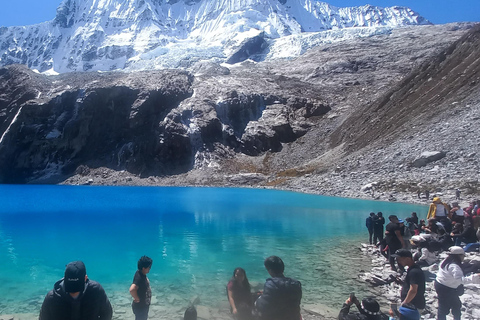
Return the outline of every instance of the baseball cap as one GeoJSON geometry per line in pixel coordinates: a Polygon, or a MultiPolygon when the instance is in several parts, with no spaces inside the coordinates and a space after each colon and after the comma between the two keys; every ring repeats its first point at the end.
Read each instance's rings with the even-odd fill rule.
{"type": "Polygon", "coordinates": [[[412,258],[412,254],[410,250],[406,249],[399,249],[391,256],[394,257],[407,257],[412,258]]]}
{"type": "Polygon", "coordinates": [[[65,271],[64,279],[64,283],[65,291],[69,293],[78,292],[83,292],[85,284],[86,269],[84,263],[81,261],[74,261],[67,264],[65,271]]]}

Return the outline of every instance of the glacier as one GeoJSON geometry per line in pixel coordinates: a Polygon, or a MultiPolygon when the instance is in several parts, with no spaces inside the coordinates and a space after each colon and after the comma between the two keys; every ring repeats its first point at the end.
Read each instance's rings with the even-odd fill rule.
{"type": "Polygon", "coordinates": [[[79,71],[143,70],[173,68],[190,68],[199,62],[208,61],[233,64],[248,59],[257,61],[294,58],[320,43],[328,43],[358,37],[367,37],[381,33],[389,33],[394,28],[432,23],[408,8],[399,6],[384,8],[367,5],[359,7],[340,8],[316,0],[64,0],[58,8],[55,20],[29,26],[0,28],[0,66],[19,63],[43,73],[52,74],[79,71]]]}

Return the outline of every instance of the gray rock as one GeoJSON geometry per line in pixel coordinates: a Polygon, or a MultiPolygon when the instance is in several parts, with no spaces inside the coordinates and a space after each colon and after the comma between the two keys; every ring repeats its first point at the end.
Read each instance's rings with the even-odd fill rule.
{"type": "MultiPolygon", "coordinates": [[[[417,168],[426,166],[428,163],[440,160],[446,156],[446,153],[442,151],[426,151],[421,154],[420,157],[417,158],[413,161],[412,166],[417,168]]],[[[436,167],[437,169],[438,171],[438,167],[436,167]]]]}

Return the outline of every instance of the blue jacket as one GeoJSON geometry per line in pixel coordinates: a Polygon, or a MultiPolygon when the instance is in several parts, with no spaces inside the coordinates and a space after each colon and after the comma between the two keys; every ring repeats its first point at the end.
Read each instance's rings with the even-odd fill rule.
{"type": "Polygon", "coordinates": [[[265,283],[263,294],[259,297],[255,303],[256,310],[260,313],[260,318],[263,320],[300,320],[300,304],[302,296],[301,282],[287,277],[275,277],[273,278],[268,278],[265,283]]]}

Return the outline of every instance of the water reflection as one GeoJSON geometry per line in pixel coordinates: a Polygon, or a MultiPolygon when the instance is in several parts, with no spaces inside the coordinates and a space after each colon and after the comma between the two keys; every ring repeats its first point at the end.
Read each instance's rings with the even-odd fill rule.
{"type": "Polygon", "coordinates": [[[0,194],[5,205],[0,210],[0,280],[15,286],[5,285],[0,288],[0,295],[14,297],[6,306],[4,313],[37,312],[40,306],[36,301],[50,290],[56,280],[62,277],[65,264],[74,260],[84,260],[90,278],[103,284],[119,308],[125,308],[120,302],[129,298],[128,291],[138,258],[145,254],[155,260],[149,276],[159,305],[177,310],[187,304],[193,296],[198,296],[204,305],[226,307],[225,286],[234,268],[240,266],[246,269],[251,283],[261,284],[268,276],[263,266],[263,258],[272,255],[280,255],[287,265],[286,274],[302,281],[304,289],[304,303],[323,303],[333,305],[342,301],[344,292],[361,291],[354,278],[346,278],[345,271],[361,267],[362,263],[347,258],[357,254],[352,244],[365,234],[364,223],[366,214],[371,211],[382,211],[386,214],[404,212],[406,217],[412,211],[421,212],[422,207],[347,199],[340,199],[266,190],[190,188],[138,188],[39,186],[0,186],[0,194]]]}

